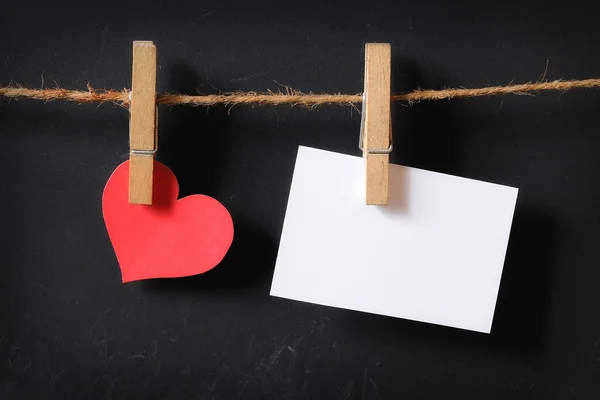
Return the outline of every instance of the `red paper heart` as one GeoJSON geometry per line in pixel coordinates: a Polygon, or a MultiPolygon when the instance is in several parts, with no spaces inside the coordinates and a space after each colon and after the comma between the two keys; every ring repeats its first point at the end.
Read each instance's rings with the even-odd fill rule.
{"type": "Polygon", "coordinates": [[[168,167],[155,161],[154,165],[153,192],[153,205],[136,205],[128,203],[129,161],[117,167],[108,181],[104,190],[102,206],[105,223],[121,269],[123,282],[153,278],[181,277],[204,273],[219,264],[227,252],[233,240],[233,224],[231,216],[225,207],[215,199],[204,195],[193,195],[177,200],[179,189],[176,177],[168,167]]]}

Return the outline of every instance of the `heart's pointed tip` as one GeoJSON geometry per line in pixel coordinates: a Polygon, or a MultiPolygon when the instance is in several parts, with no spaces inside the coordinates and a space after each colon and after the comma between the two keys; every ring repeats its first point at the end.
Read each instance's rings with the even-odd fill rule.
{"type": "Polygon", "coordinates": [[[122,277],[122,284],[124,284],[141,280],[145,279],[143,278],[128,278],[122,277]]]}

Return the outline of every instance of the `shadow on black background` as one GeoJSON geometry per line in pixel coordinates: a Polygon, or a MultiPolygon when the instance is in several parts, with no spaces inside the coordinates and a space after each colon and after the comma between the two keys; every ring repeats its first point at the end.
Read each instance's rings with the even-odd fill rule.
{"type": "Polygon", "coordinates": [[[517,203],[503,271],[490,340],[506,348],[525,353],[537,353],[542,351],[545,326],[550,312],[549,295],[550,278],[553,272],[556,247],[558,243],[559,225],[553,216],[527,204],[521,204],[517,198],[517,203]]]}
{"type": "MultiPolygon", "coordinates": [[[[220,189],[221,173],[231,161],[228,151],[234,141],[235,129],[231,129],[236,116],[228,114],[228,107],[212,107],[208,109],[199,109],[191,107],[177,107],[162,111],[159,122],[160,134],[160,160],[170,167],[178,178],[180,189],[179,198],[192,194],[205,194],[213,197],[220,189]]],[[[164,290],[176,292],[186,292],[209,291],[213,292],[230,291],[263,287],[273,270],[276,253],[276,246],[272,238],[247,219],[238,215],[232,215],[234,226],[234,239],[231,247],[224,259],[217,267],[203,274],[177,279],[157,279],[145,281],[144,288],[148,290],[164,290]]],[[[167,87],[179,93],[183,93],[190,88],[200,87],[200,78],[196,68],[180,63],[173,67],[167,87]]]]}
{"type": "MultiPolygon", "coordinates": [[[[390,155],[390,162],[455,175],[461,175],[461,130],[455,127],[461,124],[459,104],[454,103],[435,101],[427,101],[410,105],[405,102],[396,102],[392,104],[392,121],[394,145],[394,150],[390,155]]],[[[452,86],[450,82],[438,76],[429,75],[425,77],[422,69],[415,64],[398,57],[392,57],[392,93],[406,93],[421,87],[438,88],[452,86]]]]}
{"type": "MultiPolygon", "coordinates": [[[[230,160],[227,152],[231,139],[229,129],[234,116],[227,115],[227,110],[221,107],[206,108],[200,109],[193,107],[173,107],[161,110],[159,117],[159,147],[158,158],[172,169],[178,179],[180,188],[179,198],[192,194],[200,193],[212,196],[219,190],[219,185],[223,168],[230,160]]],[[[198,94],[193,92],[189,92],[190,88],[200,87],[200,77],[195,68],[183,63],[177,63],[171,69],[170,78],[166,86],[177,93],[182,94],[198,94]]]]}

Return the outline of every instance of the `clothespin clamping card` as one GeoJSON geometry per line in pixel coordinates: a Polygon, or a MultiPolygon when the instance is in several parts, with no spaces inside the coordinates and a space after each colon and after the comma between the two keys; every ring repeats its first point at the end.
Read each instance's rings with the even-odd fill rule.
{"type": "Polygon", "coordinates": [[[387,205],[389,200],[389,154],[392,150],[391,121],[391,46],[387,43],[367,43],[365,47],[365,67],[361,130],[359,142],[359,148],[363,151],[366,167],[366,205],[387,205]]]}
{"type": "Polygon", "coordinates": [[[132,87],[130,95],[130,160],[129,183],[129,203],[151,205],[152,203],[154,158],[157,150],[158,141],[156,95],[156,48],[152,41],[133,41],[133,56],[132,87]]]}

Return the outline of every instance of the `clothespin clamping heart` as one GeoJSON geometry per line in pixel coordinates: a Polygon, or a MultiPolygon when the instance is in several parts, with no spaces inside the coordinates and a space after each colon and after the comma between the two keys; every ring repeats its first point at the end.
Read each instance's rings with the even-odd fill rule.
{"type": "Polygon", "coordinates": [[[108,181],[103,194],[103,213],[108,233],[121,268],[123,282],[153,278],[181,277],[203,273],[213,268],[223,260],[233,240],[233,224],[231,216],[225,207],[212,197],[196,194],[178,200],[178,182],[172,170],[154,159],[158,148],[157,110],[156,103],[156,48],[152,42],[136,41],[133,45],[132,89],[130,95],[130,159],[117,167],[108,181]]]}

